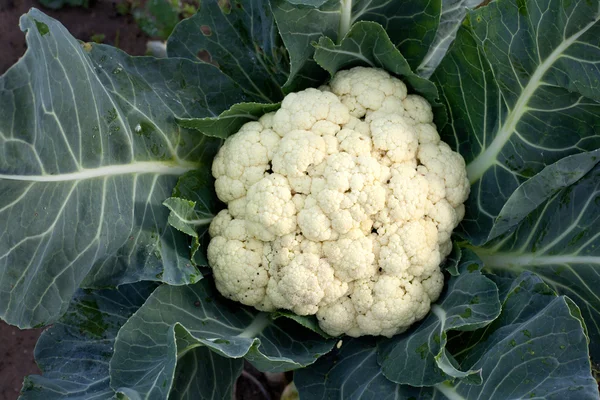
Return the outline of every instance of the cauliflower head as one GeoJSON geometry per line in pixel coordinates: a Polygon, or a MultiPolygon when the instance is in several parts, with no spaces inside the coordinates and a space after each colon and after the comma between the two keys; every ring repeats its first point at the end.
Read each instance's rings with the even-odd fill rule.
{"type": "Polygon", "coordinates": [[[358,67],[335,74],[328,86],[287,95],[278,111],[246,124],[238,132],[227,139],[213,162],[212,170],[217,196],[229,206],[217,215],[211,223],[208,256],[218,290],[226,297],[264,311],[287,309],[301,315],[316,315],[322,329],[330,335],[394,335],[403,331],[425,316],[442,291],[444,280],[439,264],[451,251],[451,234],[464,215],[464,203],[470,193],[464,159],[441,140],[434,124],[431,106],[423,97],[407,93],[406,84],[380,69],[358,67]]]}

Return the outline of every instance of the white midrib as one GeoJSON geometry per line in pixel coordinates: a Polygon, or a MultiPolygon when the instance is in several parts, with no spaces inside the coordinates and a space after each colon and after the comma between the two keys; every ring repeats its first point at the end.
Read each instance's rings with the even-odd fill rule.
{"type": "Polygon", "coordinates": [[[561,255],[541,256],[536,256],[535,254],[493,253],[488,254],[476,251],[486,267],[498,269],[523,269],[530,266],[558,265],[573,264],[595,264],[600,265],[600,256],[561,255]]]}
{"type": "Polygon", "coordinates": [[[259,313],[256,318],[252,322],[252,323],[245,328],[241,333],[236,337],[253,339],[263,332],[266,327],[270,324],[270,320],[267,313],[259,313]]]}
{"type": "Polygon", "coordinates": [[[442,330],[443,332],[445,322],[447,317],[447,315],[446,311],[436,304],[434,304],[431,308],[432,313],[440,320],[441,326],[440,330],[442,330]]]}
{"type": "Polygon", "coordinates": [[[444,396],[450,400],[466,400],[466,398],[459,394],[454,387],[444,382],[439,384],[434,385],[435,389],[436,389],[441,392],[444,396]]]}
{"type": "Polygon", "coordinates": [[[190,220],[182,218],[178,215],[176,214],[179,219],[184,223],[195,226],[202,226],[211,223],[214,218],[212,217],[190,220]]]}
{"type": "Polygon", "coordinates": [[[524,113],[528,110],[527,105],[533,95],[538,87],[541,80],[545,74],[567,48],[573,44],[579,37],[598,21],[598,18],[588,24],[579,31],[561,43],[536,70],[527,84],[514,107],[508,115],[505,122],[489,146],[472,161],[467,166],[467,173],[471,184],[477,182],[483,175],[496,161],[499,154],[514,132],[517,125],[524,113]]]}
{"type": "Polygon", "coordinates": [[[181,175],[189,171],[197,168],[197,164],[189,163],[157,162],[133,162],[135,163],[99,167],[90,169],[81,169],[75,172],[54,175],[50,174],[38,175],[16,175],[0,174],[0,180],[12,180],[34,182],[50,182],[77,181],[103,177],[122,175],[141,174],[176,175],[181,175]]]}
{"type": "Polygon", "coordinates": [[[352,10],[353,0],[340,0],[341,7],[340,12],[340,23],[338,37],[338,43],[339,45],[350,29],[352,21],[352,10]]]}

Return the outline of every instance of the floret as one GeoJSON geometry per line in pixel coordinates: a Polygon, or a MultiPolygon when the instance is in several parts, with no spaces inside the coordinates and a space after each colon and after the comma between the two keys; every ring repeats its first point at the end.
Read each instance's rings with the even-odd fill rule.
{"type": "Polygon", "coordinates": [[[286,309],[300,315],[316,314],[321,329],[332,335],[395,335],[425,316],[442,291],[444,278],[439,265],[451,249],[451,234],[464,215],[464,203],[469,193],[464,160],[440,139],[434,124],[431,106],[423,97],[408,93],[405,84],[381,70],[359,67],[337,73],[328,86],[290,94],[284,100],[280,109],[244,126],[225,142],[213,164],[217,195],[229,206],[215,217],[209,230],[212,239],[208,249],[208,257],[219,291],[226,297],[263,310],[286,309]]]}

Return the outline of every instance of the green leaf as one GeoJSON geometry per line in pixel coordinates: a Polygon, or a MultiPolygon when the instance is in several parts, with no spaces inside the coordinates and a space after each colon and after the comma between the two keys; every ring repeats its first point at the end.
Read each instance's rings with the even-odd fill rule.
{"type": "Polygon", "coordinates": [[[133,8],[132,14],[135,21],[139,28],[149,36],[156,37],[166,40],[180,20],[179,14],[181,10],[177,2],[166,0],[147,0],[143,6],[133,8]]]}
{"type": "Polygon", "coordinates": [[[198,235],[195,229],[198,226],[204,226],[208,224],[212,221],[212,216],[200,216],[196,211],[196,202],[173,197],[166,200],[163,203],[171,212],[168,219],[168,223],[180,231],[190,236],[197,238],[198,235]]]}
{"type": "Polygon", "coordinates": [[[279,310],[270,314],[271,318],[274,320],[281,317],[288,318],[318,334],[322,337],[328,339],[333,338],[322,330],[319,325],[316,316],[313,315],[303,316],[298,315],[288,310],[279,310]]]}
{"type": "Polygon", "coordinates": [[[587,324],[591,340],[590,344],[592,356],[596,359],[600,359],[600,301],[597,295],[597,288],[600,283],[600,235],[598,229],[600,222],[600,165],[596,166],[576,183],[557,192],[527,215],[514,231],[499,237],[486,246],[473,248],[483,261],[486,269],[499,273],[506,272],[517,274],[523,271],[532,271],[540,275],[548,285],[561,294],[567,295],[573,299],[581,309],[587,324]]]}
{"type": "Polygon", "coordinates": [[[479,370],[474,370],[464,373],[451,364],[451,358],[445,350],[448,332],[452,330],[471,331],[487,325],[499,316],[500,310],[500,302],[498,296],[498,290],[494,282],[482,275],[478,269],[470,268],[472,262],[462,262],[459,275],[450,278],[444,293],[438,302],[432,305],[431,312],[417,327],[390,339],[381,341],[378,345],[379,362],[386,377],[393,382],[417,386],[431,386],[455,377],[465,378],[474,375],[468,379],[478,381],[479,370]]]}
{"type": "Polygon", "coordinates": [[[484,2],[481,0],[442,0],[442,10],[440,17],[439,25],[436,31],[435,36],[426,54],[415,69],[420,76],[425,78],[429,78],[442,60],[455,38],[459,28],[467,14],[468,9],[472,9],[484,2]]]}
{"type": "Polygon", "coordinates": [[[458,268],[460,260],[462,255],[462,251],[460,247],[455,240],[453,241],[453,245],[451,253],[446,257],[441,266],[442,270],[446,270],[453,276],[458,276],[460,273],[458,268]]]}
{"type": "Polygon", "coordinates": [[[134,312],[140,307],[155,288],[156,284],[145,282],[128,285],[124,285],[116,290],[102,290],[90,292],[78,291],[71,302],[65,315],[56,323],[42,334],[35,348],[35,359],[44,376],[33,375],[26,377],[20,398],[25,400],[100,399],[110,399],[115,395],[109,384],[109,372],[108,363],[112,355],[114,340],[119,329],[134,312]]]}
{"type": "Polygon", "coordinates": [[[597,116],[600,109],[600,55],[598,38],[600,33],[599,1],[564,3],[558,0],[525,1],[499,0],[469,13],[468,20],[460,30],[450,51],[433,75],[449,111],[450,121],[442,130],[442,137],[465,157],[472,187],[460,233],[476,245],[486,241],[494,222],[510,195],[526,180],[561,158],[600,147],[600,120],[597,116]]]}
{"type": "Polygon", "coordinates": [[[475,331],[451,332],[448,347],[456,347],[462,369],[480,370],[483,382],[479,386],[465,380],[440,382],[431,387],[415,387],[396,384],[385,378],[385,359],[381,369],[377,363],[377,354],[381,350],[373,338],[364,338],[344,340],[340,348],[322,357],[314,364],[294,373],[294,381],[302,398],[335,400],[356,399],[486,399],[495,400],[531,398],[557,399],[576,398],[585,400],[598,398],[597,385],[591,375],[585,335],[576,310],[567,297],[557,297],[536,275],[525,273],[516,280],[494,277],[494,281],[501,287],[503,307],[499,316],[493,323],[475,331]]]}
{"type": "Polygon", "coordinates": [[[426,56],[429,48],[433,45],[440,22],[440,15],[442,11],[442,0],[407,0],[399,1],[377,0],[357,0],[352,2],[352,23],[359,21],[373,21],[383,26],[391,40],[407,60],[413,70],[416,70],[426,56]]]}
{"type": "Polygon", "coordinates": [[[368,400],[425,399],[431,397],[422,397],[419,389],[404,385],[398,385],[386,379],[377,363],[377,347],[374,338],[366,337],[357,339],[349,338],[343,340],[339,350],[335,350],[319,359],[315,364],[294,373],[294,382],[302,399],[321,400],[354,400],[363,399],[368,400]]]}
{"type": "Polygon", "coordinates": [[[197,284],[179,287],[163,285],[152,295],[144,305],[120,330],[115,346],[115,354],[111,361],[111,384],[114,389],[130,397],[165,398],[170,389],[178,356],[195,347],[204,346],[224,357],[235,358],[244,357],[261,370],[273,372],[300,368],[312,363],[320,356],[330,351],[336,341],[328,340],[286,318],[270,319],[268,314],[227,301],[218,295],[210,279],[205,279],[197,284]]]}
{"type": "Polygon", "coordinates": [[[503,300],[502,312],[497,320],[483,330],[476,331],[466,340],[460,343],[461,353],[457,355],[463,368],[481,369],[484,384],[480,385],[470,385],[460,381],[454,386],[444,385],[442,392],[448,396],[454,394],[456,398],[477,399],[535,398],[554,399],[576,398],[581,399],[598,399],[597,382],[592,378],[586,338],[581,322],[572,310],[572,302],[566,297],[557,297],[536,275],[525,273],[513,281],[503,300]]]}
{"type": "Polygon", "coordinates": [[[559,191],[575,183],[600,162],[600,150],[578,154],[566,157],[553,164],[549,165],[536,175],[522,184],[508,199],[497,218],[488,237],[488,241],[508,231],[519,223],[531,212],[550,197],[559,191]]]}
{"type": "Polygon", "coordinates": [[[170,400],[217,400],[232,399],[236,380],[241,375],[243,368],[243,359],[233,359],[220,356],[206,347],[198,347],[191,350],[178,359],[173,386],[168,398],[170,400]]]}
{"type": "Polygon", "coordinates": [[[359,65],[377,68],[382,68],[398,76],[406,83],[410,90],[423,96],[435,107],[438,96],[438,92],[434,84],[430,81],[420,77],[413,73],[405,59],[396,48],[381,25],[371,22],[359,22],[354,25],[338,46],[330,38],[322,37],[318,42],[314,56],[315,61],[332,75],[342,69],[347,69],[359,65]]]}
{"type": "MultiPolygon", "coordinates": [[[[208,227],[213,218],[223,206],[216,196],[213,179],[210,168],[205,168],[191,171],[181,176],[173,191],[172,197],[162,203],[171,211],[168,220],[169,224],[183,233],[191,237],[192,242],[191,247],[190,260],[194,265],[204,267],[208,266],[206,251],[210,238],[208,234],[208,227]]],[[[199,273],[195,278],[190,277],[190,283],[194,283],[202,277],[199,273]]]]}
{"type": "Polygon", "coordinates": [[[268,1],[256,0],[245,1],[237,0],[208,0],[202,2],[199,13],[177,25],[167,44],[168,57],[181,57],[214,64],[223,72],[229,76],[250,96],[250,100],[270,103],[279,101],[284,96],[281,87],[287,79],[289,67],[286,53],[276,29],[274,19],[268,1]]]}
{"type": "Polygon", "coordinates": [[[324,35],[332,37],[336,37],[339,27],[340,15],[340,0],[328,0],[319,7],[301,7],[290,3],[286,0],[272,0],[271,5],[277,24],[278,29],[289,55],[290,69],[288,79],[283,87],[285,93],[299,91],[309,87],[315,87],[321,84],[327,77],[326,72],[322,70],[312,58],[314,51],[312,43],[317,41],[324,35]]]}
{"type": "Polygon", "coordinates": [[[78,42],[57,22],[34,9],[21,18],[22,29],[27,31],[29,49],[23,58],[0,79],[0,172],[0,221],[20,221],[9,229],[0,229],[0,317],[13,325],[28,327],[54,322],[65,310],[77,287],[104,287],[142,280],[161,280],[174,284],[185,284],[198,272],[188,267],[189,249],[185,236],[167,224],[168,211],[161,203],[170,196],[180,174],[199,168],[208,168],[220,142],[179,127],[173,119],[173,114],[190,117],[215,116],[235,103],[246,100],[233,82],[214,67],[181,59],[156,59],[148,57],[131,57],[112,47],[78,42]]]}
{"type": "Polygon", "coordinates": [[[253,103],[240,103],[233,106],[216,117],[198,118],[177,118],[177,123],[182,127],[190,129],[195,129],[207,136],[225,139],[238,131],[245,123],[258,120],[264,114],[275,111],[280,107],[280,103],[269,104],[253,103]]]}
{"type": "Polygon", "coordinates": [[[285,92],[292,92],[320,84],[326,79],[326,75],[312,59],[314,52],[313,43],[319,41],[322,36],[326,36],[336,43],[341,42],[356,21],[373,21],[382,25],[390,36],[391,40],[407,57],[414,69],[419,65],[434,37],[439,21],[438,15],[441,8],[441,0],[428,1],[420,0],[395,1],[379,0],[332,0],[315,2],[280,0],[273,0],[271,4],[279,30],[290,56],[290,76],[284,87],[285,92]]]}

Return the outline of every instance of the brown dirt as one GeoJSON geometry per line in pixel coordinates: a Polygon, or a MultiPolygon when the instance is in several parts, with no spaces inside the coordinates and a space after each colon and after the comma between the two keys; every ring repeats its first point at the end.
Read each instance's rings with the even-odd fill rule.
{"type": "Polygon", "coordinates": [[[131,17],[119,15],[116,10],[116,4],[124,0],[96,0],[89,8],[65,7],[59,10],[49,10],[42,7],[37,0],[0,0],[0,74],[3,73],[23,55],[26,49],[25,38],[18,25],[20,16],[25,13],[32,7],[38,8],[52,17],[57,19],[64,24],[74,37],[84,41],[90,41],[91,36],[97,34],[105,34],[104,43],[114,45],[132,55],[141,55],[145,54],[147,37],[137,26],[131,17]]]}
{"type": "Polygon", "coordinates": [[[0,320],[0,400],[13,400],[17,399],[22,383],[24,376],[31,374],[39,374],[40,372],[34,360],[33,355],[35,345],[39,336],[44,329],[35,329],[23,331],[15,327],[6,324],[0,320]]]}
{"type": "Polygon", "coordinates": [[[245,362],[244,368],[244,372],[237,380],[234,394],[236,400],[279,400],[285,387],[292,379],[292,372],[286,373],[272,374],[268,377],[252,366],[249,362],[245,362]]]}

